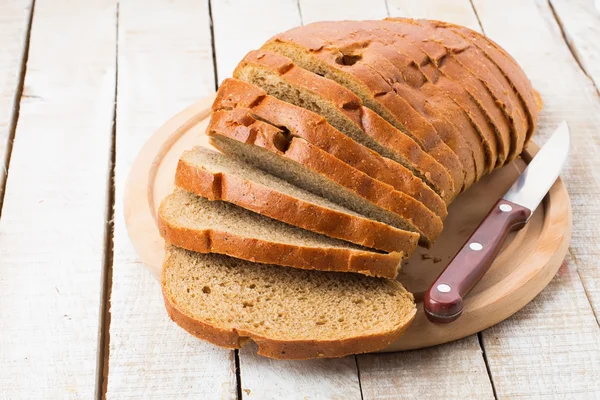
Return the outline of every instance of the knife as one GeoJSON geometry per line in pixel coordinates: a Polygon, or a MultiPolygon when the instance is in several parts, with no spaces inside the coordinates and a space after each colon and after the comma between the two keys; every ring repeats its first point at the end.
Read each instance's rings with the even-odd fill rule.
{"type": "Polygon", "coordinates": [[[563,121],[504,196],[492,208],[474,232],[425,294],[424,299],[424,309],[430,321],[438,323],[446,323],[454,321],[461,315],[463,308],[463,298],[485,274],[493,262],[509,232],[523,228],[533,213],[557,179],[567,158],[570,146],[570,134],[567,122],[563,121]]]}

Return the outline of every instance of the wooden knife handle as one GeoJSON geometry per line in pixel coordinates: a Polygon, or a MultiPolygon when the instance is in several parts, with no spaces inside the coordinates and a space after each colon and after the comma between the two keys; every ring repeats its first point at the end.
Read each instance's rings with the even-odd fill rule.
{"type": "Polygon", "coordinates": [[[501,198],[494,206],[475,231],[424,295],[424,308],[428,317],[432,322],[447,323],[453,321],[459,317],[463,309],[463,298],[483,276],[494,260],[509,232],[521,229],[528,220],[531,214],[531,210],[501,198]]]}

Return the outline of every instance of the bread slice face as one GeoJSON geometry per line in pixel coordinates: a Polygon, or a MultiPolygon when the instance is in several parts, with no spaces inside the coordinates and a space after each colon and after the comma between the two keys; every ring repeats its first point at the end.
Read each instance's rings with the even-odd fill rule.
{"type": "Polygon", "coordinates": [[[241,161],[220,153],[201,147],[197,147],[184,153],[178,163],[175,182],[178,187],[211,200],[222,200],[255,212],[273,219],[333,238],[347,241],[362,246],[389,252],[401,252],[409,256],[415,250],[419,237],[417,233],[401,230],[380,222],[365,217],[319,196],[313,194],[241,161]]]}
{"type": "Polygon", "coordinates": [[[226,111],[222,110],[213,113],[207,132],[212,138],[213,145],[225,153],[230,154],[302,188],[353,210],[358,213],[401,229],[413,231],[420,234],[420,243],[428,248],[442,231],[442,222],[440,218],[425,207],[413,207],[414,199],[371,177],[345,163],[301,138],[291,137],[276,127],[255,119],[243,109],[234,109],[226,111]]]}
{"type": "Polygon", "coordinates": [[[417,199],[443,219],[447,213],[444,201],[428,184],[434,187],[442,187],[441,193],[449,192],[448,188],[452,185],[450,176],[444,168],[426,153],[410,138],[387,123],[371,110],[363,106],[361,100],[353,93],[336,82],[322,77],[297,66],[288,58],[279,54],[264,50],[250,51],[238,65],[234,73],[235,78],[258,85],[269,94],[281,100],[309,110],[324,117],[333,127],[358,142],[399,163],[404,168],[395,168],[398,178],[385,182],[417,199]],[[437,185],[433,185],[428,177],[436,176],[437,185]],[[391,137],[401,137],[396,142],[386,139],[391,137]],[[379,123],[367,123],[372,119],[379,120],[379,123]],[[428,174],[428,167],[433,171],[428,174]]]}
{"type": "Polygon", "coordinates": [[[216,254],[200,254],[169,246],[163,266],[161,282],[166,309],[172,320],[192,335],[222,347],[239,349],[250,339],[258,344],[258,354],[276,359],[305,359],[337,357],[380,350],[398,339],[414,319],[416,312],[413,296],[395,281],[352,274],[302,270],[263,264],[257,264],[216,254]]]}
{"type": "Polygon", "coordinates": [[[298,65],[315,73],[337,82],[349,89],[359,96],[365,105],[376,112],[391,124],[411,137],[426,151],[448,170],[453,179],[454,189],[453,197],[457,196],[463,186],[464,178],[463,167],[455,153],[440,139],[435,128],[404,100],[394,92],[392,87],[374,70],[367,65],[356,63],[354,58],[346,58],[324,51],[320,40],[315,41],[299,27],[278,35],[268,41],[261,49],[274,51],[291,59],[298,65]],[[355,67],[349,70],[348,66],[355,67]]]}
{"type": "Polygon", "coordinates": [[[291,136],[300,137],[351,166],[409,196],[416,209],[427,207],[442,218],[448,216],[445,204],[441,199],[434,196],[426,205],[416,198],[434,194],[426,191],[426,185],[415,185],[414,176],[409,170],[392,160],[385,157],[353,140],[328,124],[325,118],[309,110],[267,95],[264,90],[252,84],[233,79],[227,79],[222,85],[212,107],[214,111],[225,109],[229,110],[235,108],[244,109],[254,117],[288,131],[291,136]]]}
{"type": "Polygon", "coordinates": [[[230,256],[255,262],[276,264],[295,268],[327,270],[362,273],[366,275],[379,276],[394,279],[397,275],[401,261],[406,255],[400,252],[387,253],[377,252],[311,232],[280,222],[223,201],[211,201],[177,188],[174,193],[166,197],[159,208],[158,220],[160,233],[166,242],[195,252],[225,254],[230,256]]]}

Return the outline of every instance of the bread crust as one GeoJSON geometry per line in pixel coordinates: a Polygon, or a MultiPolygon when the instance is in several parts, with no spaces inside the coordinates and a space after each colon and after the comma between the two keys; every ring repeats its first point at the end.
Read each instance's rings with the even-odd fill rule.
{"type": "MultiPolygon", "coordinates": [[[[432,84],[438,79],[437,67],[430,63],[426,55],[403,38],[387,30],[381,21],[363,21],[359,23],[350,21],[335,22],[335,28],[326,32],[326,37],[340,49],[351,49],[355,43],[361,43],[358,49],[354,50],[357,54],[374,53],[387,59],[394,66],[393,79],[405,84],[394,84],[394,89],[405,98],[412,101],[413,107],[419,107],[427,113],[433,111],[433,122],[443,118],[451,125],[455,126],[454,131],[446,132],[446,138],[443,138],[452,149],[464,152],[464,147],[471,149],[477,180],[483,175],[491,171],[495,164],[496,152],[492,152],[488,143],[480,128],[476,123],[459,104],[440,88],[432,84]],[[457,136],[464,139],[463,145],[457,145],[452,142],[457,140],[457,136]]],[[[438,123],[435,127],[438,131],[447,129],[438,123]]],[[[318,23],[319,27],[325,24],[334,27],[331,23],[318,23]]],[[[466,177],[467,182],[471,182],[471,177],[466,177]]],[[[376,62],[382,57],[375,57],[376,62]]],[[[464,153],[461,162],[465,159],[464,153]]]]}
{"type": "Polygon", "coordinates": [[[268,41],[262,48],[286,55],[295,61],[299,65],[310,70],[296,54],[301,54],[317,63],[327,78],[337,81],[353,91],[362,98],[366,106],[372,109],[397,128],[408,134],[426,151],[448,170],[453,179],[454,189],[452,197],[456,197],[463,185],[464,175],[461,163],[451,149],[441,140],[433,126],[426,120],[403,99],[395,93],[387,82],[367,65],[356,64],[351,74],[336,62],[337,56],[329,52],[323,52],[320,43],[314,43],[316,39],[296,28],[276,36],[268,41]],[[350,87],[342,81],[352,82],[354,87],[350,87]]]}
{"type": "Polygon", "coordinates": [[[177,186],[197,195],[213,200],[223,200],[274,219],[311,231],[364,246],[390,252],[401,252],[408,255],[412,254],[417,246],[419,235],[413,232],[404,231],[376,221],[327,208],[288,195],[277,190],[232,174],[224,173],[214,173],[184,160],[180,159],[178,164],[175,181],[177,186]]]}
{"type": "MultiPolygon", "coordinates": [[[[273,125],[288,129],[292,136],[300,137],[346,163],[372,177],[406,194],[413,199],[415,208],[427,207],[443,219],[447,216],[447,210],[443,201],[424,204],[418,199],[425,189],[425,185],[415,186],[411,184],[412,173],[397,163],[380,155],[372,150],[360,144],[329,125],[324,118],[308,110],[280,100],[272,96],[267,95],[265,91],[252,84],[233,79],[227,79],[222,85],[212,107],[214,111],[237,108],[246,110],[254,116],[273,125]],[[401,179],[408,175],[408,179],[401,179]]],[[[436,200],[435,196],[432,201],[436,200]]]]}
{"type": "MultiPolygon", "coordinates": [[[[248,330],[220,327],[192,317],[184,312],[174,299],[170,297],[165,276],[168,272],[167,263],[170,256],[170,252],[168,248],[165,263],[162,269],[161,284],[165,307],[170,318],[179,326],[196,337],[222,347],[233,349],[239,349],[251,340],[258,344],[258,354],[271,358],[297,360],[320,358],[331,358],[376,351],[384,348],[399,338],[411,324],[416,315],[416,307],[413,307],[403,324],[392,330],[375,334],[360,335],[337,340],[323,339],[283,340],[264,336],[248,330]]],[[[414,300],[411,294],[407,293],[410,299],[414,300]]]]}
{"type": "Polygon", "coordinates": [[[526,113],[528,120],[528,128],[524,144],[524,148],[531,138],[536,126],[539,112],[542,107],[542,102],[535,98],[537,93],[533,88],[531,82],[517,62],[501,47],[492,40],[468,28],[448,23],[443,23],[447,28],[452,30],[467,39],[481,50],[490,61],[494,63],[505,76],[519,98],[526,113]]]}
{"type": "MultiPolygon", "coordinates": [[[[434,127],[438,135],[442,140],[456,155],[461,164],[464,175],[462,192],[476,180],[478,167],[475,162],[473,151],[466,143],[464,139],[458,132],[455,126],[446,119],[436,108],[431,106],[421,92],[405,84],[405,78],[395,65],[390,62],[382,52],[386,47],[377,41],[368,41],[369,45],[366,49],[364,42],[359,46],[359,50],[350,49],[344,45],[346,41],[346,34],[337,27],[341,24],[337,23],[326,23],[312,24],[305,27],[306,33],[312,36],[314,41],[316,37],[322,39],[321,52],[329,51],[335,54],[350,54],[360,56],[360,60],[353,64],[344,68],[360,78],[360,73],[353,73],[354,69],[359,66],[368,65],[372,70],[377,72],[390,86],[392,91],[404,100],[416,111],[434,127]],[[337,39],[339,35],[344,36],[340,47],[337,39]],[[326,28],[335,27],[333,31],[326,28]],[[375,46],[380,51],[374,51],[375,46]]],[[[356,35],[368,21],[354,24],[345,22],[342,26],[351,25],[351,31],[356,35]]],[[[483,169],[483,161],[479,167],[483,169]]]]}
{"type": "MultiPolygon", "coordinates": [[[[447,194],[453,191],[452,179],[445,168],[428,154],[422,150],[415,141],[391,125],[372,110],[364,106],[360,98],[351,91],[334,81],[327,79],[295,65],[290,59],[282,55],[266,50],[255,50],[248,53],[238,66],[234,72],[234,76],[239,77],[250,74],[253,68],[267,70],[295,88],[300,88],[327,102],[350,121],[356,128],[372,138],[378,143],[396,153],[402,154],[404,159],[409,161],[410,166],[427,184],[436,189],[443,199],[449,201],[447,194]]],[[[415,188],[406,193],[425,204],[444,219],[445,207],[437,196],[421,184],[411,171],[405,170],[411,176],[404,178],[406,183],[415,188]]]]}
{"type": "Polygon", "coordinates": [[[414,45],[426,53],[438,68],[441,73],[452,81],[459,82],[484,113],[486,117],[491,123],[496,134],[496,140],[498,147],[498,157],[496,166],[503,166],[510,154],[511,136],[509,122],[501,111],[483,83],[460,65],[444,46],[436,36],[434,29],[423,26],[414,20],[397,18],[392,21],[382,21],[381,24],[387,24],[389,30],[402,35],[414,45]],[[431,40],[423,40],[424,37],[431,40]]]}
{"type": "Polygon", "coordinates": [[[207,131],[209,135],[221,135],[248,144],[258,146],[300,164],[309,169],[344,187],[377,206],[398,216],[421,235],[420,244],[428,247],[439,235],[443,227],[441,219],[425,207],[414,207],[414,199],[386,184],[376,180],[316,147],[301,138],[293,137],[286,143],[282,151],[278,142],[281,138],[282,132],[276,127],[255,119],[243,109],[214,111],[207,131]]]}
{"type": "Polygon", "coordinates": [[[438,21],[417,20],[420,25],[431,29],[439,40],[455,60],[483,83],[495,100],[497,106],[503,113],[505,117],[509,122],[511,138],[510,151],[507,158],[507,162],[515,159],[522,151],[528,127],[527,121],[522,112],[521,106],[509,83],[495,64],[491,63],[478,47],[449,28],[445,23],[438,21]]]}

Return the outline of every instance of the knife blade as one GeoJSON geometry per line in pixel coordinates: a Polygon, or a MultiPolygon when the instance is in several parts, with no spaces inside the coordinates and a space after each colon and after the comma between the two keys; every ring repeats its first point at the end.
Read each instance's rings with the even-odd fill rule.
{"type": "Polygon", "coordinates": [[[461,315],[463,308],[463,298],[485,274],[493,262],[509,232],[522,229],[559,176],[568,156],[570,145],[570,134],[567,122],[563,121],[504,196],[496,202],[487,215],[444,270],[424,295],[424,309],[431,322],[446,323],[454,321],[461,315]]]}

